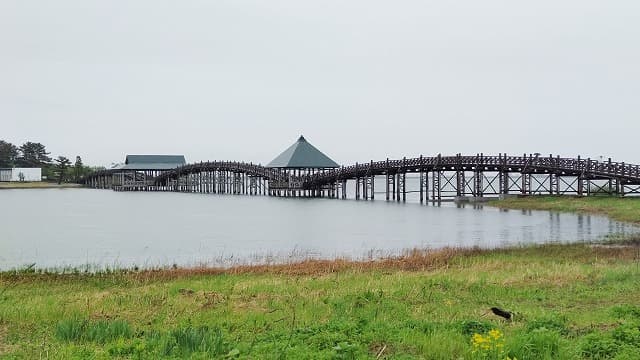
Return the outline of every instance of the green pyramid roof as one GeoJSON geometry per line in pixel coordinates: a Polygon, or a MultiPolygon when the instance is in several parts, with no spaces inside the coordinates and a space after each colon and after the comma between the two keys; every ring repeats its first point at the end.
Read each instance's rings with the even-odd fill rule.
{"type": "Polygon", "coordinates": [[[336,168],[340,166],[312,145],[306,141],[305,137],[301,136],[295,143],[269,163],[266,167],[277,168],[336,168]]]}

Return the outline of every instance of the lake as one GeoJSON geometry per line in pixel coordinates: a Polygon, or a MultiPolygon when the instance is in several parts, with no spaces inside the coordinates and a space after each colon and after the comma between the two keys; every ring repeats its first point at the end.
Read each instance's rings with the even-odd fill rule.
{"type": "Polygon", "coordinates": [[[461,207],[453,203],[444,203],[440,206],[422,205],[413,200],[406,203],[324,199],[279,198],[262,196],[207,195],[163,192],[115,192],[107,190],[77,189],[0,190],[0,271],[35,263],[37,268],[91,267],[102,268],[181,266],[229,266],[239,264],[283,262],[308,258],[340,258],[365,259],[400,254],[409,248],[476,247],[489,248],[533,243],[594,241],[612,233],[627,233],[637,231],[635,226],[610,220],[606,217],[537,211],[506,211],[486,206],[480,207],[469,205],[461,207]]]}

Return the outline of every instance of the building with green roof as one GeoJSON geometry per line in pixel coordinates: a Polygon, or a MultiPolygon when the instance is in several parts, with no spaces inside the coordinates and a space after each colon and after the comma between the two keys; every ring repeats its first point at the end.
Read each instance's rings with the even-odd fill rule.
{"type": "Polygon", "coordinates": [[[314,169],[328,169],[340,167],[338,164],[307,141],[304,136],[300,136],[298,140],[268,164],[266,166],[271,168],[290,169],[303,169],[307,170],[314,169]]]}
{"type": "Polygon", "coordinates": [[[159,171],[175,169],[186,164],[185,156],[181,155],[127,155],[126,158],[125,163],[119,167],[120,169],[131,170],[138,170],[142,171],[147,170],[155,170],[159,171]]]}
{"type": "Polygon", "coordinates": [[[298,140],[269,163],[265,167],[282,170],[281,171],[287,175],[288,180],[284,182],[280,181],[270,181],[269,185],[271,189],[280,189],[293,190],[294,197],[301,194],[302,183],[301,176],[317,173],[328,169],[339,168],[338,164],[307,141],[304,136],[300,136],[298,140]]]}
{"type": "Polygon", "coordinates": [[[112,184],[114,189],[128,190],[137,190],[144,189],[152,183],[154,178],[166,171],[172,170],[185,165],[186,161],[184,155],[127,155],[124,164],[120,164],[113,168],[115,170],[112,176],[112,184]]]}

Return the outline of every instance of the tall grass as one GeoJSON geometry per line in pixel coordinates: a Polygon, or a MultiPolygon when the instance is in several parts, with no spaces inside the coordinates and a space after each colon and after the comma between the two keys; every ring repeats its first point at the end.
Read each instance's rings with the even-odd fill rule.
{"type": "Polygon", "coordinates": [[[213,356],[226,354],[229,351],[222,332],[219,328],[210,328],[205,326],[201,327],[189,327],[180,328],[170,331],[163,340],[163,352],[168,355],[177,354],[188,355],[196,352],[205,353],[213,356]]]}
{"type": "Polygon", "coordinates": [[[572,359],[575,357],[565,343],[569,340],[564,340],[558,331],[548,329],[544,327],[539,327],[529,332],[523,333],[517,336],[508,344],[511,356],[520,360],[545,360],[572,359]]]}
{"type": "Polygon", "coordinates": [[[119,320],[107,321],[105,320],[93,322],[77,318],[72,318],[58,322],[55,332],[57,338],[64,341],[86,341],[95,342],[103,344],[109,342],[122,338],[127,339],[131,338],[133,334],[129,323],[123,320],[119,320]]]}
{"type": "Polygon", "coordinates": [[[228,355],[230,347],[226,341],[220,328],[212,328],[205,326],[196,327],[188,326],[175,329],[164,332],[153,331],[144,338],[144,342],[139,342],[137,347],[127,346],[125,341],[133,338],[134,334],[128,322],[121,320],[93,322],[77,318],[71,318],[58,322],[54,333],[57,339],[67,342],[91,342],[99,344],[116,343],[108,349],[110,354],[129,355],[135,353],[141,354],[145,349],[147,355],[155,354],[166,356],[175,356],[179,357],[188,356],[193,353],[201,353],[210,356],[228,355]]]}

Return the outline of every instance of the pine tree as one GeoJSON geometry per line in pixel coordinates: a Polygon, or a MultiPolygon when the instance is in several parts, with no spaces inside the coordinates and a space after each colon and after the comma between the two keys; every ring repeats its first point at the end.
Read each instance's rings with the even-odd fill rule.
{"type": "Polygon", "coordinates": [[[84,168],[81,157],[80,156],[76,156],[76,160],[74,166],[74,180],[77,184],[78,183],[80,178],[83,176],[84,168]]]}
{"type": "Polygon", "coordinates": [[[10,143],[0,139],[0,168],[8,168],[16,166],[16,161],[18,157],[19,152],[18,148],[14,145],[10,143]]]}
{"type": "Polygon", "coordinates": [[[67,158],[63,156],[59,156],[55,161],[57,163],[55,166],[58,178],[58,184],[61,184],[64,178],[66,171],[71,164],[70,160],[67,158]]]}
{"type": "Polygon", "coordinates": [[[51,154],[47,152],[45,146],[39,143],[25,142],[19,149],[20,155],[18,158],[18,165],[25,167],[43,167],[51,163],[51,158],[47,155],[51,154]]]}

